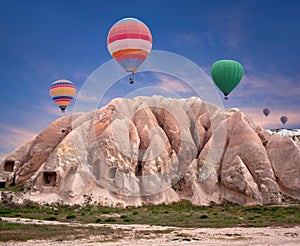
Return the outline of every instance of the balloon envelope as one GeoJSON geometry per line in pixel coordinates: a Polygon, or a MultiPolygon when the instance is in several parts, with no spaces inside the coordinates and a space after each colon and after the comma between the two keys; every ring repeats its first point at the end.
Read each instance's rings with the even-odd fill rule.
{"type": "Polygon", "coordinates": [[[264,108],[263,110],[263,114],[266,116],[268,116],[270,114],[270,110],[268,108],[264,108]]]}
{"type": "Polygon", "coordinates": [[[110,53],[115,60],[122,66],[124,70],[128,72],[135,73],[138,68],[147,57],[151,50],[152,46],[152,36],[150,31],[148,27],[141,21],[137,19],[133,18],[124,18],[113,25],[110,30],[107,37],[107,47],[110,53]]]}
{"type": "Polygon", "coordinates": [[[288,120],[289,119],[285,116],[282,116],[280,119],[280,121],[283,123],[281,124],[285,124],[288,120]]]}
{"type": "Polygon", "coordinates": [[[239,62],[232,60],[219,60],[212,65],[211,71],[211,75],[215,83],[225,96],[226,99],[226,97],[238,84],[241,80],[243,76],[244,71],[242,66],[239,62]]]}
{"type": "Polygon", "coordinates": [[[61,110],[61,111],[65,111],[66,107],[69,105],[73,98],[76,94],[76,88],[74,84],[70,81],[65,79],[59,79],[61,80],[57,80],[51,84],[49,92],[52,99],[61,110]]]}

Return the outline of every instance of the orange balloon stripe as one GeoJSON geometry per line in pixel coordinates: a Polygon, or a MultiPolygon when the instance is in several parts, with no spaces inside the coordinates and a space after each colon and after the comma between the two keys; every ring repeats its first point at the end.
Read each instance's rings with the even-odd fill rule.
{"type": "Polygon", "coordinates": [[[116,57],[115,58],[117,62],[124,60],[131,59],[138,59],[144,61],[146,58],[148,54],[149,53],[144,54],[140,53],[128,53],[130,54],[126,54],[116,57]]]}
{"type": "Polygon", "coordinates": [[[148,54],[149,53],[145,51],[140,49],[128,49],[124,50],[119,50],[112,54],[113,58],[115,58],[115,59],[120,56],[129,54],[133,53],[137,54],[141,54],[147,56],[148,54]]]}
{"type": "Polygon", "coordinates": [[[76,94],[76,89],[71,87],[57,87],[55,88],[51,88],[50,91],[50,95],[51,97],[62,96],[69,96],[74,97],[76,94]]]}

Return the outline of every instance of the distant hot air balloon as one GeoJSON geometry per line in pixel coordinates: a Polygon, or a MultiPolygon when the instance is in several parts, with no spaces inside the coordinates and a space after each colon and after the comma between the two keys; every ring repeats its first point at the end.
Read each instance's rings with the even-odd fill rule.
{"type": "Polygon", "coordinates": [[[270,110],[268,108],[264,108],[263,110],[263,114],[266,116],[268,116],[270,114],[270,110]]]}
{"type": "Polygon", "coordinates": [[[283,115],[280,119],[280,121],[281,121],[284,126],[288,120],[288,117],[284,116],[283,115]]]}
{"type": "Polygon", "coordinates": [[[228,100],[228,96],[231,91],[236,87],[241,80],[243,76],[244,71],[242,66],[239,62],[232,60],[219,60],[212,65],[211,71],[211,75],[215,83],[225,96],[224,99],[228,100]]]}
{"type": "Polygon", "coordinates": [[[57,80],[51,84],[49,92],[51,97],[53,100],[61,110],[61,112],[64,112],[67,106],[69,105],[76,93],[76,88],[74,84],[70,81],[65,79],[59,79],[61,80],[57,80]]]}
{"type": "Polygon", "coordinates": [[[133,84],[134,82],[133,76],[140,66],[150,53],[152,46],[152,36],[150,31],[148,27],[141,21],[137,19],[133,18],[124,18],[113,25],[110,30],[107,37],[107,47],[109,51],[112,56],[123,68],[126,72],[130,72],[132,74],[130,78],[130,84],[133,84]]]}

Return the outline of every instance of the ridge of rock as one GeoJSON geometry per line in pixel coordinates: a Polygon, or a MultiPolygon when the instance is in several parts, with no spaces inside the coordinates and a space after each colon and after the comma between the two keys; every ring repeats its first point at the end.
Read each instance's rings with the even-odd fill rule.
{"type": "Polygon", "coordinates": [[[20,146],[7,157],[0,166],[0,183],[4,186],[24,186],[28,188],[24,198],[42,203],[62,202],[69,204],[85,204],[89,203],[113,206],[137,206],[147,203],[167,203],[187,199],[198,205],[207,205],[211,203],[220,203],[225,200],[242,205],[263,204],[281,204],[285,198],[300,199],[300,150],[299,139],[273,135],[253,123],[245,113],[237,109],[224,110],[219,107],[196,98],[178,99],[154,96],[152,97],[137,97],[132,99],[120,98],[115,99],[105,106],[92,112],[75,114],[59,118],[53,122],[33,140],[20,146]]]}

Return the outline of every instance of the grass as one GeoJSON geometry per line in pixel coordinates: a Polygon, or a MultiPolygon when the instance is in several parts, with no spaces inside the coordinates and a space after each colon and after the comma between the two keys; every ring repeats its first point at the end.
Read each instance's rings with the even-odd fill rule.
{"type": "Polygon", "coordinates": [[[149,205],[141,207],[115,208],[102,207],[54,206],[50,205],[46,206],[42,206],[34,204],[29,204],[21,208],[11,208],[0,205],[0,215],[3,217],[18,217],[43,220],[55,220],[63,222],[68,222],[71,220],[75,222],[86,223],[94,223],[98,217],[97,223],[116,223],[120,224],[127,223],[174,226],[185,227],[232,227],[236,226],[253,227],[273,226],[276,225],[281,226],[296,225],[300,225],[300,205],[286,207],[274,206],[255,206],[251,207],[229,206],[195,206],[186,200],[178,203],[174,203],[167,205],[149,205]]]}
{"type": "Polygon", "coordinates": [[[7,191],[20,192],[24,191],[24,187],[20,186],[11,186],[9,187],[4,187],[0,188],[0,191],[7,191]]]}
{"type": "MultiPolygon", "coordinates": [[[[186,200],[180,202],[167,205],[149,205],[141,207],[116,208],[92,206],[85,207],[60,205],[55,206],[53,205],[41,206],[33,203],[29,203],[23,207],[5,207],[0,204],[0,217],[12,217],[42,220],[54,220],[64,222],[78,222],[82,224],[92,223],[103,224],[143,224],[169,226],[197,228],[204,227],[213,227],[215,228],[240,226],[245,227],[287,226],[291,226],[300,225],[300,204],[286,207],[284,206],[254,206],[250,207],[232,206],[222,206],[218,205],[210,206],[195,206],[186,200]]],[[[67,231],[71,229],[70,234],[65,232],[64,230],[56,231],[55,227],[50,226],[48,232],[41,231],[42,234],[40,238],[48,238],[43,236],[50,231],[60,234],[55,236],[55,238],[72,235],[79,237],[86,233],[93,235],[94,231],[100,229],[82,227],[76,228],[66,228],[67,231]],[[75,230],[79,230],[78,234],[75,230]]],[[[7,241],[10,234],[5,232],[13,232],[12,234],[19,235],[20,226],[16,224],[12,225],[1,220],[0,241],[7,241]]],[[[31,231],[37,225],[21,225],[22,229],[25,226],[27,229],[21,232],[21,234],[28,232],[26,238],[34,239],[31,231]]],[[[105,239],[110,240],[110,238],[105,239]]]]}
{"type": "Polygon", "coordinates": [[[90,226],[86,227],[78,226],[56,225],[47,225],[29,224],[9,223],[4,221],[0,221],[0,241],[5,242],[12,241],[24,241],[38,239],[43,239],[59,241],[72,240],[87,238],[87,236],[103,236],[105,240],[121,237],[119,236],[125,236],[126,231],[119,229],[114,229],[110,227],[96,227],[90,226]]]}

